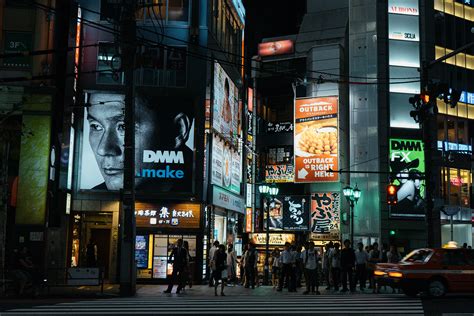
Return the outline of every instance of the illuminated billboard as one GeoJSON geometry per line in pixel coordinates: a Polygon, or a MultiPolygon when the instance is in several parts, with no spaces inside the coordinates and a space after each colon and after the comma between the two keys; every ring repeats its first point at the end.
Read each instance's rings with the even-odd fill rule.
{"type": "MultiPolygon", "coordinates": [[[[192,101],[177,97],[152,97],[138,93],[135,102],[135,186],[138,191],[169,192],[192,192],[194,152],[194,116],[192,101]]],[[[117,191],[123,187],[124,169],[124,139],[125,133],[124,110],[124,95],[107,93],[96,93],[88,96],[89,107],[84,112],[84,123],[82,143],[80,178],[79,188],[83,190],[96,190],[117,191]]]]}
{"type": "Polygon", "coordinates": [[[338,146],[338,97],[319,97],[317,98],[306,98],[296,99],[295,104],[294,155],[295,177],[295,182],[335,182],[339,180],[338,172],[332,172],[338,170],[338,159],[339,155],[338,146]]]}
{"type": "Polygon", "coordinates": [[[294,42],[291,40],[280,40],[282,41],[277,41],[261,43],[258,46],[258,55],[263,57],[268,56],[273,56],[277,55],[290,54],[294,53],[294,42]]]}
{"type": "Polygon", "coordinates": [[[211,170],[212,174],[211,179],[211,183],[219,186],[237,194],[240,194],[240,185],[242,181],[242,154],[239,152],[218,136],[214,134],[213,136],[212,149],[212,155],[211,170]]]}
{"type": "Polygon", "coordinates": [[[312,196],[311,213],[311,228],[312,238],[318,240],[324,240],[328,241],[335,240],[340,240],[340,192],[325,192],[323,193],[316,193],[312,196]]]}
{"type": "Polygon", "coordinates": [[[425,170],[424,149],[422,140],[402,139],[390,139],[390,175],[393,180],[393,184],[397,187],[397,203],[390,206],[390,215],[393,217],[424,217],[425,211],[425,185],[424,174],[425,170]]]}
{"type": "MultiPolygon", "coordinates": [[[[270,214],[269,224],[270,230],[301,231],[309,231],[309,219],[310,199],[306,196],[277,196],[269,200],[264,200],[264,209],[269,208],[269,216],[270,214]]],[[[266,228],[266,211],[264,214],[264,228],[266,228]]]]}
{"type": "Polygon", "coordinates": [[[239,98],[238,89],[223,68],[216,62],[214,64],[214,81],[212,118],[212,126],[216,131],[224,136],[224,137],[232,139],[237,138],[240,129],[239,125],[241,121],[241,114],[239,110],[239,98]]]}

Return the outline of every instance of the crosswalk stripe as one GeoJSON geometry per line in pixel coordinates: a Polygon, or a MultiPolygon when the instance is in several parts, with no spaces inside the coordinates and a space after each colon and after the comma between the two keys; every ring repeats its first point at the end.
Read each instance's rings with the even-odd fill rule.
{"type": "Polygon", "coordinates": [[[190,297],[166,297],[162,296],[145,298],[141,297],[133,298],[118,298],[59,303],[54,305],[45,305],[28,308],[16,308],[3,313],[1,315],[17,315],[22,314],[35,315],[100,314],[107,315],[132,314],[136,313],[141,314],[210,314],[214,315],[226,313],[237,314],[312,314],[316,313],[333,314],[411,314],[423,315],[423,306],[420,299],[401,296],[370,296],[366,297],[354,296],[319,296],[249,297],[243,296],[206,298],[190,297]]]}

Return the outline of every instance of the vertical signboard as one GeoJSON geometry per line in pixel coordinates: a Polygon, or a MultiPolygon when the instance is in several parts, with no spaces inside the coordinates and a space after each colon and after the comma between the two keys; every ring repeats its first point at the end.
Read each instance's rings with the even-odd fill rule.
{"type": "Polygon", "coordinates": [[[311,211],[311,226],[312,238],[318,240],[340,240],[340,192],[326,192],[324,193],[315,193],[312,198],[311,211]]]}
{"type": "Polygon", "coordinates": [[[397,204],[390,206],[390,217],[405,217],[420,218],[424,217],[425,209],[425,182],[424,177],[425,167],[423,143],[421,140],[403,139],[390,139],[390,175],[395,186],[397,186],[397,204]]]}
{"type": "MultiPolygon", "coordinates": [[[[308,231],[309,227],[309,213],[310,201],[307,196],[278,196],[270,200],[269,204],[270,226],[270,230],[280,230],[303,231],[308,231]]],[[[268,201],[265,201],[265,209],[267,206],[268,201]]],[[[263,216],[266,218],[266,211],[263,216]]],[[[266,227],[266,220],[263,225],[266,227]]]]}
{"type": "Polygon", "coordinates": [[[338,173],[332,171],[338,170],[338,97],[320,97],[316,98],[310,98],[296,99],[295,103],[294,148],[295,182],[335,182],[339,180],[338,173]]]}
{"type": "Polygon", "coordinates": [[[219,186],[237,194],[240,194],[240,185],[242,181],[242,174],[241,165],[242,155],[236,150],[231,147],[230,144],[221,139],[215,133],[213,136],[212,148],[211,169],[212,174],[211,183],[219,186]]]}

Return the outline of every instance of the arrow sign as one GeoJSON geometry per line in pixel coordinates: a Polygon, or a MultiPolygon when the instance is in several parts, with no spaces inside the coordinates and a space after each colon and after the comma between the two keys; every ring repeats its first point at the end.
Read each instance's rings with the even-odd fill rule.
{"type": "Polygon", "coordinates": [[[302,168],[302,169],[298,171],[298,178],[302,179],[306,178],[307,174],[308,176],[308,171],[307,173],[306,169],[302,168]]]}

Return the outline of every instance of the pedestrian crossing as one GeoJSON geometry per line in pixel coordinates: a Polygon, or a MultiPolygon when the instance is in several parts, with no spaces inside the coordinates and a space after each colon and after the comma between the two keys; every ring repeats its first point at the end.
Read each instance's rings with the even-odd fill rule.
{"type": "Polygon", "coordinates": [[[226,314],[259,315],[270,314],[274,315],[283,314],[291,315],[301,314],[398,314],[423,315],[423,307],[420,299],[406,297],[402,295],[323,295],[319,296],[289,295],[258,296],[238,295],[239,296],[199,297],[173,296],[122,298],[116,298],[96,300],[88,300],[47,305],[36,306],[29,308],[18,308],[6,311],[0,315],[65,315],[69,314],[78,315],[119,315],[123,314],[146,315],[185,315],[196,314],[217,315],[226,314]]]}

